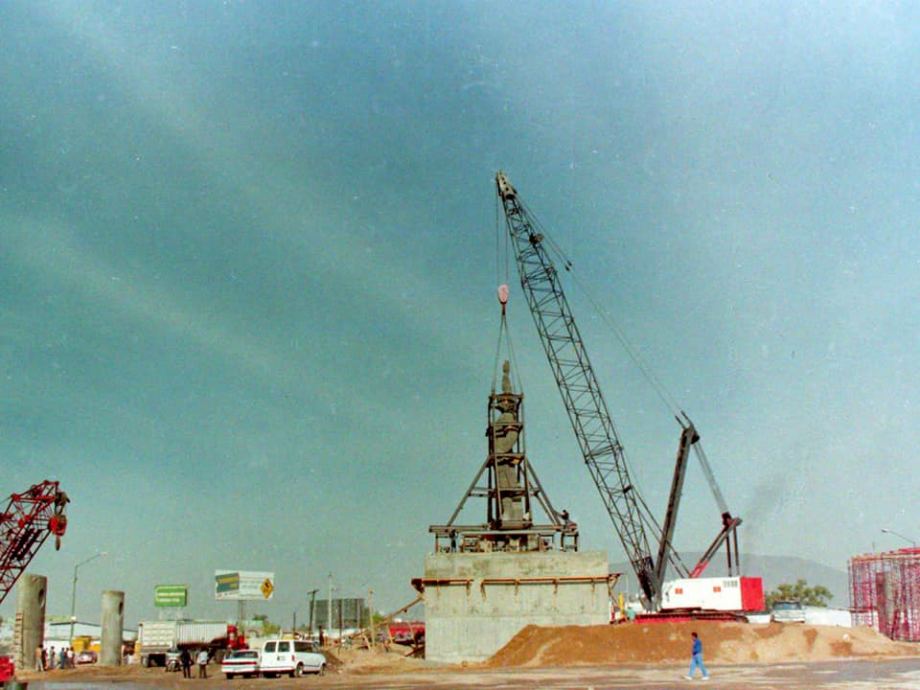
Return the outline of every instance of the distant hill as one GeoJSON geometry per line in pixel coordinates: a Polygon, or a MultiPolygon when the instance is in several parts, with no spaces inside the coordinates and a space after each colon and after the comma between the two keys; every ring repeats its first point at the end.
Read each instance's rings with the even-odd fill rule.
{"type": "MultiPolygon", "coordinates": [[[[793,583],[798,579],[805,579],[811,586],[822,585],[828,588],[833,595],[829,605],[840,608],[849,608],[849,589],[847,572],[811,560],[798,557],[755,555],[744,556],[742,574],[763,577],[765,593],[776,588],[780,583],[793,583]]],[[[637,581],[629,564],[625,562],[610,563],[611,571],[624,573],[616,591],[638,592],[637,581]]],[[[725,557],[723,552],[715,557],[703,575],[710,576],[726,575],[725,557]]],[[[681,558],[691,567],[696,563],[701,554],[681,554],[681,558]]],[[[668,579],[674,576],[669,571],[668,579]]]]}

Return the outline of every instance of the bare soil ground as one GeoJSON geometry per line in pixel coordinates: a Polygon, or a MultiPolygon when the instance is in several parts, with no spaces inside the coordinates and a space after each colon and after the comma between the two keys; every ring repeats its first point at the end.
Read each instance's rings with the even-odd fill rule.
{"type": "Polygon", "coordinates": [[[31,681],[29,690],[106,690],[115,686],[134,690],[144,688],[236,688],[240,690],[285,690],[305,687],[419,690],[427,689],[498,688],[505,690],[608,690],[625,687],[647,689],[677,688],[690,682],[682,679],[689,660],[689,633],[695,629],[703,640],[706,663],[713,677],[707,686],[736,690],[803,688],[819,690],[861,688],[920,690],[920,645],[893,642],[868,629],[828,628],[798,625],[758,626],[730,623],[664,623],[589,627],[525,628],[487,663],[446,666],[404,657],[405,650],[342,650],[329,655],[329,673],[323,677],[225,680],[213,664],[209,669],[210,679],[183,680],[179,674],[132,666],[116,668],[87,667],[44,674],[21,673],[19,678],[31,681]]]}

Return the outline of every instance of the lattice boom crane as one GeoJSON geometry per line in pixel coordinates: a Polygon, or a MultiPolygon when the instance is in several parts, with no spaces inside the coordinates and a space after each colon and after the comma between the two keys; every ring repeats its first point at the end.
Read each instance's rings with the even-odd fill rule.
{"type": "Polygon", "coordinates": [[[60,549],[60,541],[66,530],[65,506],[70,501],[65,492],[61,491],[58,482],[46,480],[32,486],[23,493],[11,495],[7,507],[0,515],[0,604],[4,600],[35,555],[50,535],[55,535],[56,548],[60,549]]]}
{"type": "Polygon", "coordinates": [[[505,175],[499,171],[496,182],[523,290],[585,462],[595,483],[647,600],[656,608],[660,603],[666,568],[670,561],[683,576],[698,577],[721,544],[727,544],[730,573],[733,567],[732,548],[737,555],[737,528],[742,521],[729,513],[701,448],[696,446],[699,437],[688,417],[677,418],[682,430],[664,525],[659,525],[647,507],[631,479],[623,448],[556,271],[537,226],[505,175]],[[722,513],[722,530],[691,573],[687,571],[671,544],[690,449],[695,449],[722,513]],[[654,555],[651,544],[658,547],[654,555]]]}

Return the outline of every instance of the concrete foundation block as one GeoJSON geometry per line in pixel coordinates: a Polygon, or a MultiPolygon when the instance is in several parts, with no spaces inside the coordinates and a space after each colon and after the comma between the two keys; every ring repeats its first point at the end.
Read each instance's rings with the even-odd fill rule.
{"type": "Polygon", "coordinates": [[[609,623],[609,571],[606,553],[600,551],[582,552],[549,551],[514,553],[431,553],[425,561],[426,658],[440,662],[481,661],[492,655],[527,625],[599,625],[609,623]]]}

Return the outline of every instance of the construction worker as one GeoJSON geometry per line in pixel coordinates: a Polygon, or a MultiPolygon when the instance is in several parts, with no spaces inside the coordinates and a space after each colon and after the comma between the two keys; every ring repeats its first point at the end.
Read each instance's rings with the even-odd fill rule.
{"type": "Polygon", "coordinates": [[[688,673],[685,677],[688,680],[692,680],[695,669],[699,667],[703,680],[708,680],[709,676],[708,672],[703,662],[703,656],[702,643],[696,632],[691,632],[692,644],[691,661],[688,673]]]}

